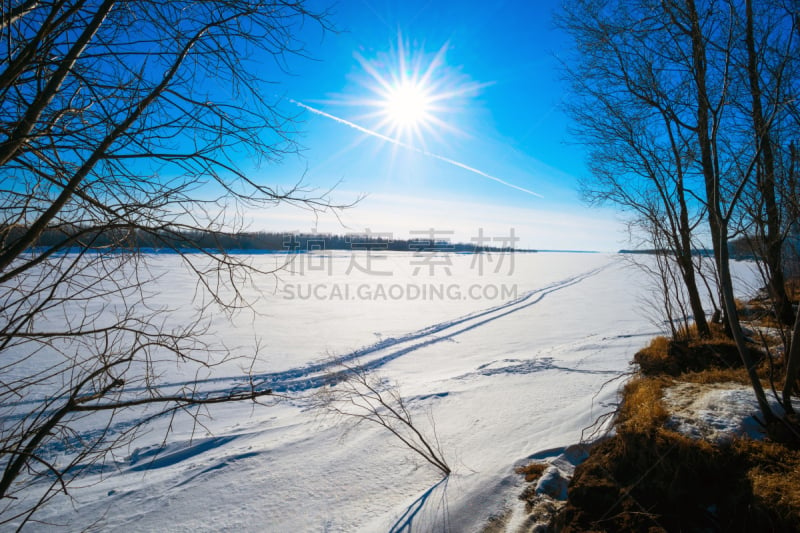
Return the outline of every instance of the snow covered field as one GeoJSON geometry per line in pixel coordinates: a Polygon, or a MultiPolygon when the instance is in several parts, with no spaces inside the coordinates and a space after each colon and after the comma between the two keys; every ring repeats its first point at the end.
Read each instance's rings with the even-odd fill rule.
{"type": "MultiPolygon", "coordinates": [[[[255,338],[260,338],[260,356],[253,368],[257,382],[289,397],[266,406],[249,404],[211,406],[201,428],[180,418],[165,448],[159,447],[167,420],[154,420],[131,448],[118,451],[113,466],[72,486],[70,498],[58,497],[41,512],[33,529],[128,531],[476,531],[492,516],[510,512],[519,520],[521,479],[512,469],[532,456],[547,457],[580,440],[584,429],[613,408],[620,380],[603,385],[628,371],[632,355],[660,330],[644,306],[650,290],[646,277],[617,254],[518,254],[499,265],[499,257],[453,254],[439,257],[437,264],[416,264],[411,253],[389,253],[368,266],[359,253],[336,253],[332,256],[300,255],[302,275],[284,272],[259,284],[265,292],[252,313],[213,317],[214,336],[246,355],[255,338]],[[364,425],[346,433],[342,424],[308,409],[307,395],[313,394],[333,355],[365,366],[396,383],[424,428],[430,411],[444,452],[454,472],[447,480],[381,428],[364,425]]],[[[190,310],[194,284],[172,255],[152,257],[153,269],[163,271],[160,296],[176,309],[190,310]]],[[[233,387],[240,367],[231,363],[215,369],[208,386],[233,387]]],[[[252,259],[266,264],[277,259],[266,254],[252,259]]],[[[167,377],[178,382],[187,377],[176,374],[167,377]]],[[[170,318],[180,323],[181,310],[170,318]]]]}

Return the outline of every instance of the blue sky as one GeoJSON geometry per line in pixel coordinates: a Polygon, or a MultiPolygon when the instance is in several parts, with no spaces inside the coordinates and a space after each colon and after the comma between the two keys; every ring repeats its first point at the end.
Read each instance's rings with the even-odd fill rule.
{"type": "Polygon", "coordinates": [[[579,199],[576,180],[585,173],[583,147],[569,144],[568,121],[559,107],[566,88],[559,75],[559,56],[568,44],[568,38],[553,27],[552,16],[558,1],[502,2],[351,0],[334,5],[329,20],[339,31],[323,34],[309,25],[304,36],[311,61],[293,59],[290,63],[291,76],[282,75],[277,89],[287,109],[300,112],[302,155],[258,169],[266,182],[290,184],[305,174],[304,183],[322,190],[337,184],[332,198],[344,203],[366,194],[361,203],[338,218],[284,207],[251,214],[251,229],[282,231],[329,231],[339,233],[372,230],[392,233],[398,238],[408,238],[411,231],[430,228],[453,232],[453,240],[467,241],[483,227],[484,235],[502,237],[514,227],[522,248],[614,250],[624,247],[624,234],[613,212],[586,207],[579,199]],[[403,70],[408,83],[425,93],[424,111],[418,116],[411,108],[395,113],[387,102],[402,84],[403,70]]]}

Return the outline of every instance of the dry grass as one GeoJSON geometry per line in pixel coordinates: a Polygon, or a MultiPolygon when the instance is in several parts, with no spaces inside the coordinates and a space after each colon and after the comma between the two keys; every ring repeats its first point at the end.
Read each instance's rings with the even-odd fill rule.
{"type": "Polygon", "coordinates": [[[701,338],[696,334],[692,339],[695,345],[699,345],[710,342],[720,344],[726,344],[735,345],[734,341],[725,333],[725,329],[722,324],[714,323],[710,323],[709,326],[711,336],[706,339],[701,338]]]}
{"type": "MultiPolygon", "coordinates": [[[[743,367],[739,368],[713,368],[697,372],[690,372],[682,373],[680,379],[687,382],[701,384],[732,382],[750,386],[750,381],[747,372],[743,367]]],[[[768,386],[764,382],[763,385],[768,386]]]]}
{"type": "Polygon", "coordinates": [[[512,509],[506,509],[501,514],[490,516],[480,531],[480,533],[505,533],[507,529],[506,527],[509,520],[513,513],[512,509]]]}
{"type": "Polygon", "coordinates": [[[549,465],[547,463],[537,462],[533,462],[526,465],[517,467],[514,472],[524,476],[526,482],[533,482],[538,480],[549,465]]]}
{"type": "Polygon", "coordinates": [[[662,401],[662,392],[664,387],[672,383],[664,378],[635,378],[626,384],[623,393],[623,400],[619,408],[617,427],[619,431],[647,433],[663,424],[668,415],[662,401]]]}
{"type": "Polygon", "coordinates": [[[740,440],[734,444],[734,451],[747,458],[750,466],[746,474],[751,484],[753,494],[757,505],[774,510],[782,519],[796,524],[800,523],[800,452],[796,450],[791,450],[780,444],[762,441],[740,440]]]}
{"type": "Polygon", "coordinates": [[[790,300],[794,303],[800,303],[800,278],[796,278],[788,279],[785,283],[785,286],[787,294],[790,300]]]}
{"type": "MultiPolygon", "coordinates": [[[[586,462],[578,466],[569,490],[569,498],[562,517],[564,531],[800,531],[800,448],[783,444],[778,432],[769,431],[779,442],[742,438],[720,445],[685,436],[664,427],[669,415],[663,401],[663,391],[677,380],[699,384],[731,382],[750,384],[736,347],[720,325],[712,324],[711,338],[698,338],[696,326],[680,332],[678,340],[656,336],[633,357],[640,374],[625,386],[615,422],[615,433],[595,446],[586,462]]],[[[770,325],[775,320],[763,301],[737,302],[737,310],[752,320],[751,325],[770,325]]],[[[771,363],[757,347],[751,347],[751,357],[760,362],[758,372],[765,389],[769,388],[769,377],[782,375],[780,358],[771,363]]],[[[787,283],[787,291],[795,302],[800,296],[800,278],[787,283]]]]}
{"type": "Polygon", "coordinates": [[[733,342],[725,333],[723,325],[711,322],[708,324],[710,332],[710,337],[702,338],[700,336],[696,324],[692,323],[687,327],[681,327],[678,331],[677,338],[687,340],[692,344],[698,343],[699,344],[710,341],[715,342],[733,342]]]}
{"type": "Polygon", "coordinates": [[[677,369],[676,362],[671,354],[671,348],[673,341],[663,336],[659,336],[652,338],[649,344],[634,355],[634,361],[639,367],[640,373],[646,376],[661,375],[661,374],[674,375],[677,369]]]}
{"type": "Polygon", "coordinates": [[[639,365],[642,372],[647,375],[660,369],[666,366],[670,363],[669,349],[672,341],[666,337],[662,336],[658,336],[651,339],[650,343],[634,355],[634,362],[639,365]]]}
{"type": "Polygon", "coordinates": [[[646,432],[627,431],[619,433],[597,446],[588,460],[578,467],[569,492],[569,498],[564,515],[565,532],[590,531],[736,531],[735,525],[741,517],[736,515],[747,510],[746,484],[728,459],[712,446],[657,427],[652,427],[646,432]],[[709,515],[710,508],[719,509],[717,518],[709,515]]]}
{"type": "MultiPolygon", "coordinates": [[[[663,389],[674,382],[669,378],[639,376],[625,387],[616,425],[616,434],[597,445],[586,462],[578,467],[569,492],[569,499],[563,516],[565,532],[594,530],[601,531],[750,531],[763,530],[766,523],[771,531],[795,531],[800,520],[800,452],[774,442],[739,439],[728,445],[718,445],[685,436],[663,427],[668,414],[662,401],[663,389]]],[[[732,371],[714,370],[689,374],[695,382],[731,381],[732,371]]]]}
{"type": "MultiPolygon", "coordinates": [[[[679,377],[688,372],[695,373],[707,370],[725,370],[741,368],[742,362],[735,344],[720,331],[713,330],[711,338],[697,338],[687,341],[677,341],[662,337],[656,337],[651,340],[650,344],[634,355],[634,361],[638,366],[641,374],[647,376],[666,376],[679,377]]],[[[763,354],[755,349],[751,349],[751,356],[757,361],[763,360],[763,354]]]]}
{"type": "Polygon", "coordinates": [[[655,359],[662,359],[668,357],[668,351],[671,340],[664,336],[658,336],[653,338],[647,346],[640,351],[655,359]]]}
{"type": "Polygon", "coordinates": [[[528,514],[527,521],[530,524],[549,525],[548,531],[552,530],[553,521],[563,506],[563,502],[559,502],[548,496],[537,494],[537,482],[550,465],[544,462],[538,462],[534,461],[526,465],[517,467],[514,471],[518,474],[524,476],[525,481],[529,483],[519,496],[519,499],[525,502],[525,509],[528,514]]]}

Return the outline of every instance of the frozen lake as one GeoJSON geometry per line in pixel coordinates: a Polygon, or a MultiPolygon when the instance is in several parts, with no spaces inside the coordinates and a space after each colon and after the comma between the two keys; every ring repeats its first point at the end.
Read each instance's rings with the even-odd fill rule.
{"type": "MultiPolygon", "coordinates": [[[[299,255],[292,269],[254,280],[254,308],[228,316],[220,313],[210,316],[210,336],[243,357],[200,376],[213,388],[235,387],[243,367],[251,371],[255,381],[285,396],[266,405],[241,404],[210,406],[199,428],[188,418],[176,420],[166,448],[160,450],[167,420],[151,421],[134,445],[116,452],[112,468],[79,481],[70,491],[72,499],[58,497],[41,512],[34,527],[123,531],[476,531],[493,515],[520,512],[521,478],[513,473],[514,466],[537,454],[545,456],[581,440],[583,430],[614,407],[616,392],[635,352],[662,329],[646,304],[651,292],[648,279],[619,255],[550,253],[502,255],[445,254],[420,260],[409,253],[344,253],[299,255]],[[454,473],[442,484],[439,473],[403,447],[384,429],[363,425],[346,433],[341,424],[309,409],[305,398],[318,388],[334,357],[357,363],[394,382],[423,427],[432,423],[454,473]]],[[[178,324],[191,316],[195,283],[174,255],[149,257],[152,271],[158,274],[157,298],[171,306],[168,322],[178,324]]],[[[179,368],[165,365],[162,380],[178,384],[187,379],[179,368]]],[[[284,256],[259,255],[250,259],[267,269],[284,260],[284,256]]]]}

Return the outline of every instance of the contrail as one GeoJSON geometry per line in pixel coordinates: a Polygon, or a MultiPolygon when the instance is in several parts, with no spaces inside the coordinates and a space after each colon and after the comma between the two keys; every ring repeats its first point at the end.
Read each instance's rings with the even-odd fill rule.
{"type": "Polygon", "coordinates": [[[537,197],[542,198],[544,197],[540,194],[513,184],[475,168],[446,157],[430,152],[374,131],[342,118],[338,117],[295,100],[289,99],[292,103],[313,113],[330,119],[369,135],[391,143],[406,149],[412,151],[431,157],[494,181],[506,186],[537,197]]]}

